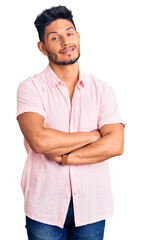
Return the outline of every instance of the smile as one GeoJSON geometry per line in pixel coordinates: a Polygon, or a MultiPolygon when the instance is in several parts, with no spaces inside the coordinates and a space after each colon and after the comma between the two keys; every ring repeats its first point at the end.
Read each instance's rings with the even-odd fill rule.
{"type": "Polygon", "coordinates": [[[61,54],[63,54],[70,55],[74,50],[74,48],[69,48],[71,49],[66,49],[66,50],[61,52],[61,54]]]}

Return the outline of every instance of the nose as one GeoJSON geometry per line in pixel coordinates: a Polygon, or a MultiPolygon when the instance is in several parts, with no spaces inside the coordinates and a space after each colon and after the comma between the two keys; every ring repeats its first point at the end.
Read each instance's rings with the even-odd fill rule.
{"type": "Polygon", "coordinates": [[[67,36],[63,36],[62,39],[62,46],[65,46],[70,45],[70,40],[67,36]]]}

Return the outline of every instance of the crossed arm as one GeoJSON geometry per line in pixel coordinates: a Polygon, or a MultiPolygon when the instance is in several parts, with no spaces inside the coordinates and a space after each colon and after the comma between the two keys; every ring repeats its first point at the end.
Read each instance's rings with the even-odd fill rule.
{"type": "Polygon", "coordinates": [[[31,112],[27,112],[29,113],[24,113],[18,116],[19,125],[24,136],[28,142],[30,146],[35,152],[47,155],[47,157],[56,162],[61,162],[61,155],[70,152],[68,160],[68,164],[72,165],[76,165],[97,163],[108,159],[115,156],[123,154],[124,136],[124,128],[121,123],[104,125],[99,131],[68,133],[49,128],[44,119],[41,115],[31,112]]]}

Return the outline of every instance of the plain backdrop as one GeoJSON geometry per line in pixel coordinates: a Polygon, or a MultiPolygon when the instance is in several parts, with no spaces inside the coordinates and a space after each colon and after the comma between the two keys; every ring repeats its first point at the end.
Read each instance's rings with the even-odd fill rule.
{"type": "Polygon", "coordinates": [[[135,0],[107,0],[79,1],[75,0],[69,1],[44,0],[40,1],[22,1],[14,0],[12,1],[4,1],[0,7],[0,32],[1,36],[0,41],[1,72],[0,87],[0,108],[1,112],[0,137],[1,144],[0,159],[0,238],[4,240],[10,239],[19,240],[26,240],[25,220],[24,211],[24,200],[22,191],[20,186],[21,176],[27,155],[23,143],[23,137],[16,120],[16,94],[19,83],[31,76],[44,70],[48,63],[47,58],[41,54],[37,48],[38,35],[33,23],[37,15],[47,8],[59,5],[65,5],[73,11],[74,20],[81,37],[81,56],[79,61],[80,67],[84,72],[94,75],[94,77],[109,83],[115,92],[121,115],[126,123],[125,136],[125,146],[123,155],[109,160],[110,164],[112,186],[115,205],[113,217],[107,220],[104,240],[111,240],[142,239],[141,226],[142,204],[142,163],[142,144],[141,140],[142,128],[142,116],[141,112],[142,94],[142,29],[141,25],[142,21],[142,12],[141,1],[135,0]]]}

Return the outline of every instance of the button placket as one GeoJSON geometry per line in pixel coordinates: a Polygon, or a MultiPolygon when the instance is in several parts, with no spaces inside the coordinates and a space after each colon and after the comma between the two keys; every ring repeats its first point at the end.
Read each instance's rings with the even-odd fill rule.
{"type": "Polygon", "coordinates": [[[76,195],[75,191],[74,194],[72,191],[71,196],[72,196],[76,195]]]}
{"type": "MultiPolygon", "coordinates": [[[[79,93],[80,89],[79,90],[80,86],[79,85],[75,85],[77,86],[75,87],[72,99],[71,106],[70,115],[69,132],[77,132],[77,130],[78,122],[76,125],[75,120],[77,116],[75,115],[78,114],[78,109],[77,105],[78,106],[80,102],[80,97],[79,93]]],[[[70,175],[71,185],[72,190],[71,195],[74,198],[76,198],[76,190],[75,177],[73,173],[73,166],[69,166],[70,175]]],[[[69,96],[69,91],[68,93],[68,98],[69,96]]],[[[70,99],[69,97],[69,101],[70,103],[70,99]]]]}

